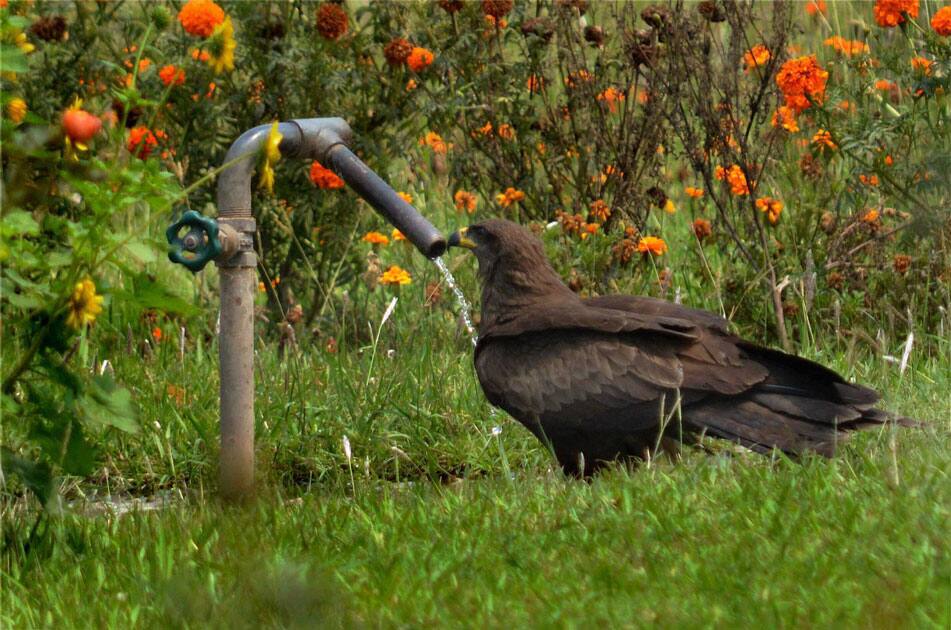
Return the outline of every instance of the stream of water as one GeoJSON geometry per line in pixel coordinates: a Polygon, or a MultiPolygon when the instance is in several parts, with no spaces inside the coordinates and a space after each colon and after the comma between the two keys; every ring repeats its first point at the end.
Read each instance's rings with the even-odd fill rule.
{"type": "Polygon", "coordinates": [[[471,306],[461,289],[460,289],[442,257],[437,257],[434,261],[444,277],[446,282],[454,294],[460,309],[461,315],[466,328],[471,338],[474,347],[478,341],[478,336],[474,327],[471,314],[471,306]]]}

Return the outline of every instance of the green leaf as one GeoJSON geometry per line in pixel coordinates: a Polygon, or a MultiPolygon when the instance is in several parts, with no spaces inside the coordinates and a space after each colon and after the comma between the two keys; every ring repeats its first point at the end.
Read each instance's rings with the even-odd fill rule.
{"type": "Polygon", "coordinates": [[[39,232],[39,225],[35,220],[30,213],[20,210],[15,210],[5,215],[0,223],[0,233],[7,237],[27,235],[37,235],[39,232]]]}
{"type": "Polygon", "coordinates": [[[3,59],[3,72],[25,73],[29,70],[28,61],[26,56],[17,46],[2,46],[0,49],[0,55],[3,59]]]}
{"type": "Polygon", "coordinates": [[[130,433],[138,433],[139,427],[130,392],[116,385],[114,381],[107,375],[93,377],[86,396],[76,401],[88,420],[104,425],[109,425],[130,433]]]}
{"type": "Polygon", "coordinates": [[[37,496],[41,503],[45,505],[54,492],[54,480],[51,468],[45,463],[32,461],[21,456],[6,447],[0,447],[0,456],[4,472],[19,478],[22,483],[37,496]]]}

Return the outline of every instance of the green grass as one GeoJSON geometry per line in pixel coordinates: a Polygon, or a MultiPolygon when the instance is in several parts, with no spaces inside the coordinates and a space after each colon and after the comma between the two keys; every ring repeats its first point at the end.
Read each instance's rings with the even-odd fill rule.
{"type": "MultiPolygon", "coordinates": [[[[214,387],[201,387],[196,401],[179,408],[159,393],[176,374],[175,357],[157,356],[148,370],[130,373],[130,383],[144,407],[142,435],[109,441],[110,489],[126,492],[178,486],[188,499],[164,511],[113,517],[78,516],[79,507],[42,522],[30,550],[22,548],[36,515],[21,503],[6,504],[3,621],[9,627],[256,626],[450,625],[459,626],[611,624],[681,626],[813,625],[946,627],[951,618],[951,563],[948,556],[950,370],[946,359],[918,358],[902,378],[893,365],[866,361],[844,366],[844,352],[821,358],[886,392],[888,406],[933,422],[925,429],[862,435],[838,460],[807,459],[803,464],[724,450],[716,455],[688,451],[681,462],[658,461],[648,468],[612,471],[589,483],[565,480],[526,430],[489,414],[472,378],[466,340],[446,335],[416,346],[383,336],[405,355],[379,363],[367,380],[368,353],[350,350],[317,362],[312,353],[281,364],[272,353],[262,352],[259,385],[259,455],[262,494],[251,506],[227,507],[213,499],[214,387]],[[353,480],[339,443],[345,433],[354,444],[353,480]],[[498,440],[489,433],[493,423],[505,427],[498,440]]],[[[420,337],[411,327],[451,326],[439,313],[397,321],[389,335],[420,337]]],[[[68,498],[106,489],[106,478],[66,487],[68,498]]],[[[192,383],[213,374],[198,367],[192,383]]]]}

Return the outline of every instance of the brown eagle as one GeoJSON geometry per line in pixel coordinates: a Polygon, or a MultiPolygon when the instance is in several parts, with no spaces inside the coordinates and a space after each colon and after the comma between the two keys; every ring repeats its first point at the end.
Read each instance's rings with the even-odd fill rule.
{"type": "Polygon", "coordinates": [[[809,450],[830,457],[852,430],[905,421],[873,407],[879,398],[874,390],[847,382],[836,373],[811,361],[748,342],[730,333],[725,318],[654,298],[618,295],[581,299],[563,283],[545,256],[541,241],[525,228],[506,220],[488,220],[458,231],[449,238],[449,245],[471,249],[478,259],[482,288],[480,332],[474,360],[479,381],[489,401],[512,415],[552,450],[567,474],[588,476],[610,460],[645,457],[666,439],[709,434],[764,453],[776,449],[795,457],[809,450]]]}

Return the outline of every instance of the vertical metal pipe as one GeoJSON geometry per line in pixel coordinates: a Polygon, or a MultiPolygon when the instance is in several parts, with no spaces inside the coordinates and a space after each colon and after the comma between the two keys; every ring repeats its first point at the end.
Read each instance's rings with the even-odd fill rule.
{"type": "Polygon", "coordinates": [[[221,494],[227,499],[235,500],[248,496],[253,492],[254,470],[254,441],[253,312],[256,275],[254,267],[243,266],[227,267],[219,267],[221,300],[219,341],[220,381],[221,443],[219,477],[221,494]]]}

